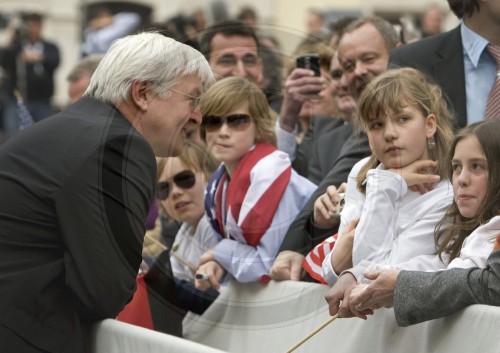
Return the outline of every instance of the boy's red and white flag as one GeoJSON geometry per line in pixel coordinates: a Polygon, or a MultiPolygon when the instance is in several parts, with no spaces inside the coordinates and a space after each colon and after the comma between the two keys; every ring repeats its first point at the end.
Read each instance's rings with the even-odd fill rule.
{"type": "Polygon", "coordinates": [[[302,267],[304,268],[311,277],[323,284],[327,284],[326,280],[322,277],[322,264],[325,258],[333,249],[338,236],[338,232],[334,235],[329,237],[319,244],[313,248],[304,259],[302,263],[302,267]]]}
{"type": "Polygon", "coordinates": [[[290,161],[287,155],[268,143],[258,143],[243,156],[231,177],[231,184],[224,166],[222,164],[209,180],[206,191],[205,204],[206,213],[213,228],[224,237],[229,237],[243,243],[253,246],[257,246],[262,238],[270,229],[277,209],[289,182],[292,170],[290,161]]]}

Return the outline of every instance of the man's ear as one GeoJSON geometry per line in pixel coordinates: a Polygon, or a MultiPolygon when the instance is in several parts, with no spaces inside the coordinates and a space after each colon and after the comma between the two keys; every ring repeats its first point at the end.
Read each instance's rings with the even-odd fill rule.
{"type": "Polygon", "coordinates": [[[137,106],[138,109],[142,111],[147,111],[149,104],[148,98],[147,83],[138,81],[134,81],[132,82],[131,93],[132,103],[137,106]]]}

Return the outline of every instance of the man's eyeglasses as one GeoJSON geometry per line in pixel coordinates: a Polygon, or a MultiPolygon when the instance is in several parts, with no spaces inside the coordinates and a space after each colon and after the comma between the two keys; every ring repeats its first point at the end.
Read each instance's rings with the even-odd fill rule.
{"type": "Polygon", "coordinates": [[[190,107],[193,111],[194,110],[199,106],[201,98],[201,96],[196,97],[182,92],[176,90],[172,88],[170,90],[177,93],[182,95],[190,100],[190,107]]]}
{"type": "Polygon", "coordinates": [[[251,121],[251,117],[247,114],[233,114],[224,117],[211,115],[204,116],[202,120],[202,126],[209,132],[213,132],[218,130],[223,126],[224,122],[229,128],[237,130],[243,130],[247,128],[251,121]]]}
{"type": "Polygon", "coordinates": [[[170,179],[168,180],[159,182],[157,185],[155,192],[156,197],[161,200],[165,200],[168,198],[172,188],[170,182],[172,180],[174,184],[183,189],[190,189],[195,185],[196,181],[196,177],[193,171],[189,170],[184,170],[175,175],[170,179]]]}

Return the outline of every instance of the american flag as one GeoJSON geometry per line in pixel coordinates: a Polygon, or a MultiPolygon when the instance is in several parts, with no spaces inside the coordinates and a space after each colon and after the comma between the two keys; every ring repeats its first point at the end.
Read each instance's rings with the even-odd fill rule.
{"type": "Polygon", "coordinates": [[[311,277],[323,284],[327,284],[322,274],[322,265],[323,261],[328,254],[333,250],[338,235],[337,233],[334,235],[329,237],[321,243],[316,246],[304,259],[302,263],[302,267],[306,270],[311,277]]]}
{"type": "Polygon", "coordinates": [[[17,102],[19,121],[18,127],[18,131],[21,131],[34,124],[34,121],[29,111],[24,103],[24,102],[23,98],[21,94],[18,90],[14,90],[14,95],[16,96],[17,102]]]}

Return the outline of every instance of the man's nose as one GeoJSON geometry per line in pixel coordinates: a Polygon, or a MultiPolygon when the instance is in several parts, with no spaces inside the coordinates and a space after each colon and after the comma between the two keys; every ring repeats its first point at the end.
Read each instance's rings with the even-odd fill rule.
{"type": "Polygon", "coordinates": [[[246,71],[244,63],[240,60],[238,60],[235,65],[233,69],[233,76],[244,77],[246,77],[246,71]]]}

